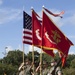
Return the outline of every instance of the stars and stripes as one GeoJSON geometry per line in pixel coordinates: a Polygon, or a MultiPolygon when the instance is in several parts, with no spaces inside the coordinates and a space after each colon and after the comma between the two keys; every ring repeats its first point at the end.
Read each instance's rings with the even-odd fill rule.
{"type": "Polygon", "coordinates": [[[24,11],[23,12],[23,43],[26,44],[30,44],[31,46],[32,42],[32,17],[29,15],[24,11]]]}

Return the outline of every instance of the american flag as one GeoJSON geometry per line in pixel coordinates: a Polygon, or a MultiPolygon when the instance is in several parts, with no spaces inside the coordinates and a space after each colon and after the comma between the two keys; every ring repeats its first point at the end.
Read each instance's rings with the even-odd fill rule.
{"type": "Polygon", "coordinates": [[[24,11],[23,12],[23,43],[26,44],[30,44],[31,46],[32,42],[32,17],[29,15],[24,11]]]}

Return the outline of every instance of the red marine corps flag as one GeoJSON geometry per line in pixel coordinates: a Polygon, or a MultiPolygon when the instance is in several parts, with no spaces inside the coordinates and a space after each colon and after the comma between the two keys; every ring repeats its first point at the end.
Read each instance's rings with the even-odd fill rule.
{"type": "Polygon", "coordinates": [[[42,38],[42,42],[43,48],[48,49],[56,49],[65,54],[65,51],[68,51],[71,45],[69,44],[69,40],[68,39],[58,28],[52,21],[45,13],[43,10],[43,23],[42,21],[43,25],[43,26],[42,30],[43,28],[42,32],[43,30],[42,38]]]}
{"type": "MultiPolygon", "coordinates": [[[[59,53],[59,57],[61,58],[62,64],[62,66],[63,68],[66,62],[66,59],[68,55],[69,50],[67,50],[66,49],[65,54],[62,54],[60,51],[59,53]]],[[[74,45],[68,38],[68,43],[69,41],[70,46],[73,45],[74,45]]]]}
{"type": "Polygon", "coordinates": [[[32,9],[32,26],[33,38],[33,45],[40,47],[41,45],[41,39],[42,41],[41,34],[41,24],[37,18],[39,16],[37,16],[35,11],[32,9]]]}
{"type": "MultiPolygon", "coordinates": [[[[41,48],[42,44],[42,36],[41,38],[42,34],[42,29],[41,31],[42,27],[42,26],[39,20],[38,21],[38,16],[37,16],[35,11],[32,9],[32,26],[33,38],[33,45],[34,45],[41,48]]],[[[54,54],[52,50],[48,50],[50,51],[44,49],[43,51],[53,57],[54,57],[54,54]]]]}

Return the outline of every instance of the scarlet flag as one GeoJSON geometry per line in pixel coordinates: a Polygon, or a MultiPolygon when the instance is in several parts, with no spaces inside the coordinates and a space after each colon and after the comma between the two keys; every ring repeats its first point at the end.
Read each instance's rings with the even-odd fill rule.
{"type": "MultiPolygon", "coordinates": [[[[63,55],[60,51],[59,54],[60,59],[61,57],[62,66],[63,68],[66,62],[66,59],[68,55],[69,50],[68,50],[64,52],[66,53],[64,54],[63,55]]],[[[70,46],[74,44],[68,39],[68,41],[70,45],[70,46]]]]}
{"type": "Polygon", "coordinates": [[[59,53],[59,57],[61,58],[62,66],[63,67],[65,65],[66,61],[67,55],[63,55],[60,51],[59,53]]]}
{"type": "Polygon", "coordinates": [[[42,41],[41,36],[41,24],[37,18],[36,16],[37,16],[34,10],[32,10],[32,26],[33,38],[33,45],[39,46],[40,48],[41,44],[41,39],[42,41]]]}
{"type": "Polygon", "coordinates": [[[55,17],[61,17],[62,19],[62,15],[64,14],[64,11],[62,11],[58,14],[55,14],[50,11],[47,9],[43,7],[44,10],[55,17]]]}
{"type": "MultiPolygon", "coordinates": [[[[33,10],[32,11],[32,26],[33,38],[33,45],[38,46],[36,47],[41,47],[42,45],[42,38],[41,35],[42,37],[41,30],[42,26],[37,17],[39,17],[35,14],[37,13],[33,10]]],[[[48,50],[50,51],[44,49],[43,51],[48,54],[52,56],[53,58],[54,56],[54,54],[52,50],[48,50]]]]}
{"type": "Polygon", "coordinates": [[[42,32],[43,30],[42,38],[42,42],[43,48],[48,49],[56,49],[65,54],[66,52],[64,51],[68,51],[70,47],[70,45],[68,39],[58,28],[47,15],[43,12],[43,28],[42,32]]]}
{"type": "Polygon", "coordinates": [[[53,50],[47,50],[43,49],[44,52],[49,55],[53,57],[55,56],[53,50]]]}

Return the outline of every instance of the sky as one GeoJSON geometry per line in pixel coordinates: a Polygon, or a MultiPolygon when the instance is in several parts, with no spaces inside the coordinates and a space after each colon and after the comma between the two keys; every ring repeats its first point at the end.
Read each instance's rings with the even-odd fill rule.
{"type": "MultiPolygon", "coordinates": [[[[23,33],[22,35],[23,27],[23,11],[26,11],[30,16],[31,14],[31,8],[32,6],[34,10],[41,16],[42,14],[42,7],[44,4],[44,7],[48,9],[54,13],[58,13],[62,11],[63,9],[65,12],[62,19],[58,17],[51,17],[56,24],[60,29],[73,43],[74,45],[75,43],[75,0],[0,0],[0,58],[3,58],[9,50],[13,50],[18,49],[22,50],[22,39],[23,33]]],[[[25,43],[24,47],[25,45],[25,53],[26,53],[31,50],[32,47],[30,45],[26,45],[25,43]]],[[[75,54],[75,46],[71,46],[69,50],[70,55],[71,54],[75,54]]],[[[38,50],[37,48],[34,49],[38,50]]]]}

